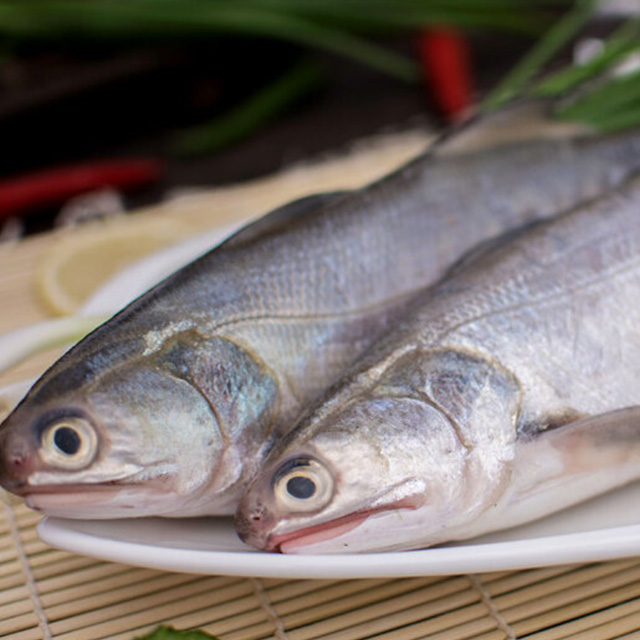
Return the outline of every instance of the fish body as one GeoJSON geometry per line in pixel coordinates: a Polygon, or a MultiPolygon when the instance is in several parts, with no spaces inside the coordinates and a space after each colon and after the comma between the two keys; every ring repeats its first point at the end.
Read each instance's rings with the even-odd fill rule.
{"type": "Polygon", "coordinates": [[[28,505],[50,514],[69,517],[104,518],[150,515],[183,516],[231,513],[270,441],[279,437],[296,415],[398,319],[414,291],[438,279],[459,256],[479,242],[535,218],[545,217],[616,184],[640,168],[640,134],[611,137],[553,140],[506,146],[462,156],[437,158],[430,152],[386,178],[361,190],[306,199],[266,216],[148,292],[70,350],[44,374],[0,428],[0,485],[26,498],[28,505]]]}
{"type": "Polygon", "coordinates": [[[640,237],[640,178],[553,220],[537,223],[476,252],[433,289],[420,294],[403,320],[359,361],[341,383],[285,437],[269,456],[238,507],[237,522],[242,538],[259,548],[297,553],[356,552],[420,548],[520,524],[640,478],[640,237]]]}

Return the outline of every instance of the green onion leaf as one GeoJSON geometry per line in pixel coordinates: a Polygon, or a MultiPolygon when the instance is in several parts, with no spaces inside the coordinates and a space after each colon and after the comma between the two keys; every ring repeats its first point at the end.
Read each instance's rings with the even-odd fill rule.
{"type": "Polygon", "coordinates": [[[640,50],[640,15],[626,21],[619,30],[613,33],[604,43],[602,51],[587,63],[580,65],[571,65],[545,78],[536,85],[531,93],[535,96],[556,96],[575,88],[584,82],[589,81],[615,66],[635,51],[640,50]]]}
{"type": "Polygon", "coordinates": [[[557,52],[578,33],[593,16],[594,8],[599,0],[577,0],[573,8],[551,28],[548,32],[520,62],[515,66],[483,102],[482,109],[487,111],[496,109],[517,96],[519,92],[523,91],[525,86],[557,52]]]}
{"type": "Polygon", "coordinates": [[[324,71],[317,63],[305,59],[274,82],[252,96],[245,102],[226,114],[208,123],[190,129],[179,134],[175,142],[176,149],[179,153],[194,154],[220,149],[233,143],[249,134],[318,87],[325,79],[324,71]]]}

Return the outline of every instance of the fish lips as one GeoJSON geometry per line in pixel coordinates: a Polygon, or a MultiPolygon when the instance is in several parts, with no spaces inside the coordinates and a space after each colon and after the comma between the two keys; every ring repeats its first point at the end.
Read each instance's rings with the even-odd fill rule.
{"type": "Polygon", "coordinates": [[[147,507],[152,510],[152,515],[157,513],[156,498],[165,501],[165,497],[172,489],[170,482],[162,477],[139,484],[133,484],[125,482],[110,482],[90,484],[47,485],[35,488],[28,486],[22,487],[19,493],[24,499],[26,505],[32,509],[53,516],[86,519],[102,519],[134,517],[145,515],[142,511],[147,507]]]}
{"type": "Polygon", "coordinates": [[[235,520],[237,533],[243,542],[260,549],[271,552],[290,553],[305,553],[307,547],[315,547],[311,553],[325,553],[346,552],[350,550],[347,542],[341,544],[338,539],[356,529],[371,518],[396,511],[417,509],[424,504],[425,499],[423,494],[414,494],[386,503],[382,503],[374,508],[359,510],[306,527],[302,527],[288,532],[277,533],[273,530],[277,528],[278,520],[265,507],[259,504],[250,509],[238,508],[235,520]],[[325,551],[320,545],[331,540],[330,548],[325,551]]]}
{"type": "Polygon", "coordinates": [[[377,511],[373,510],[366,512],[358,512],[323,523],[298,530],[290,533],[280,534],[272,534],[267,537],[266,546],[266,551],[276,551],[282,553],[295,553],[301,550],[304,554],[304,547],[329,540],[333,540],[355,529],[377,511]]]}

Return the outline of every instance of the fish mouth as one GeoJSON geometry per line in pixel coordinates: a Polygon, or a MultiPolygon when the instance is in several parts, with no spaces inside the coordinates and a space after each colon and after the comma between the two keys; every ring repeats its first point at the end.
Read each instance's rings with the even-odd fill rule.
{"type": "MultiPolygon", "coordinates": [[[[322,523],[287,533],[279,534],[272,534],[268,536],[265,549],[272,552],[289,553],[300,553],[301,548],[335,539],[350,532],[358,527],[371,517],[386,512],[405,509],[414,510],[422,504],[420,500],[410,497],[380,506],[376,508],[359,511],[322,523]]],[[[344,550],[348,552],[348,543],[344,543],[344,550]]]]}
{"type": "Polygon", "coordinates": [[[38,486],[33,486],[23,482],[19,487],[12,488],[10,492],[26,499],[29,496],[34,495],[90,493],[106,491],[113,489],[121,489],[128,485],[113,482],[103,482],[105,483],[61,484],[54,484],[38,486]]]}
{"type": "Polygon", "coordinates": [[[62,490],[42,490],[26,492],[22,494],[26,505],[33,510],[53,515],[62,509],[74,511],[84,509],[89,505],[96,506],[112,500],[123,490],[123,486],[101,486],[97,485],[89,489],[85,486],[81,488],[66,488],[62,490]]]}
{"type": "Polygon", "coordinates": [[[133,517],[139,515],[140,501],[152,501],[154,496],[163,496],[168,489],[165,482],[148,482],[143,485],[135,485],[114,482],[104,483],[57,486],[52,485],[35,488],[26,486],[18,493],[24,500],[27,507],[47,515],[75,518],[105,519],[115,517],[133,517]]]}
{"type": "Polygon", "coordinates": [[[327,522],[284,534],[270,534],[267,540],[266,550],[282,553],[296,552],[297,549],[315,543],[333,539],[354,529],[364,522],[371,515],[378,510],[351,514],[327,522]]]}

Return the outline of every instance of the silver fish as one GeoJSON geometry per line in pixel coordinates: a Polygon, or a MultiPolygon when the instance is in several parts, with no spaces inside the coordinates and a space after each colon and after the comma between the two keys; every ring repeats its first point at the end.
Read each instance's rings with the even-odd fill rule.
{"type": "Polygon", "coordinates": [[[613,185],[640,168],[640,135],[542,141],[449,158],[436,158],[430,152],[389,177],[360,191],[309,198],[272,213],[144,295],[68,352],[44,374],[0,428],[0,485],[26,498],[27,504],[46,513],[70,517],[105,518],[150,515],[179,516],[233,513],[242,491],[268,445],[298,413],[395,322],[412,293],[440,277],[453,261],[476,243],[533,218],[544,217],[613,185]]]}
{"type": "Polygon", "coordinates": [[[399,327],[380,341],[326,398],[272,451],[238,507],[237,522],[242,539],[260,548],[295,553],[331,553],[413,549],[522,524],[640,477],[640,178],[557,219],[541,222],[475,251],[435,287],[420,294],[399,327]]]}

